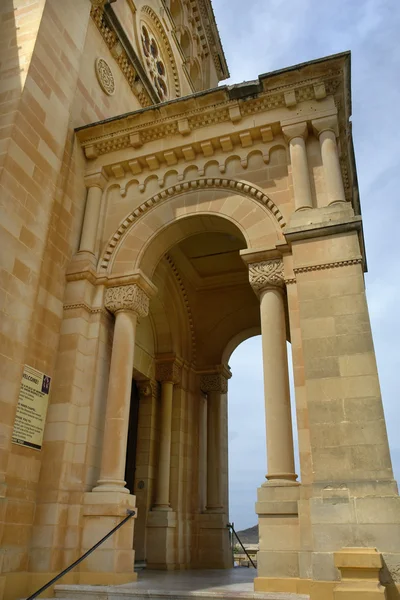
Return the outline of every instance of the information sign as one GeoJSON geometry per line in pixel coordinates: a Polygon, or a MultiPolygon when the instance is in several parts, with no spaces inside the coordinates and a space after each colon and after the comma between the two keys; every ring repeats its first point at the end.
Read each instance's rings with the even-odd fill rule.
{"type": "Polygon", "coordinates": [[[41,449],[49,397],[51,378],[43,373],[25,364],[23,373],[19,397],[12,438],[13,443],[39,450],[41,449]]]}

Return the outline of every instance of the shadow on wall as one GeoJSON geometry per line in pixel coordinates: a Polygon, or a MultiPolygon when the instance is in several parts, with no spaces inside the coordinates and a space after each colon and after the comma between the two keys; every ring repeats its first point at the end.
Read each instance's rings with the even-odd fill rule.
{"type": "Polygon", "coordinates": [[[400,578],[400,565],[391,565],[390,571],[383,556],[382,558],[383,562],[383,566],[380,573],[380,582],[386,586],[387,596],[388,600],[400,600],[400,592],[397,587],[396,583],[393,578],[392,573],[396,573],[400,578]]]}

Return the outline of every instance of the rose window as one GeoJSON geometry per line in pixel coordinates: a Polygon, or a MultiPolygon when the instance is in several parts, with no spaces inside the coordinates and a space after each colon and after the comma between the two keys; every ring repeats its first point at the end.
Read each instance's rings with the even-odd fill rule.
{"type": "Polygon", "coordinates": [[[142,30],[141,34],[143,51],[148,72],[158,93],[161,100],[166,100],[168,95],[166,69],[159,50],[158,44],[152,35],[144,25],[142,25],[142,30]]]}

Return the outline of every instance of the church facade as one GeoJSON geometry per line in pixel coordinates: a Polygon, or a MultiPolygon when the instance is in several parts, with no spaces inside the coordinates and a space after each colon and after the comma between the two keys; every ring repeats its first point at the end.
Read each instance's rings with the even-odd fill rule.
{"type": "MultiPolygon", "coordinates": [[[[27,596],[84,553],[134,509],[135,517],[61,581],[65,583],[110,585],[135,581],[135,560],[150,569],[232,568],[229,534],[227,423],[229,357],[240,343],[253,335],[262,335],[267,444],[266,475],[256,494],[260,541],[255,591],[309,593],[312,600],[398,598],[400,575],[400,501],[393,475],[364,286],[366,259],[351,130],[350,53],[344,53],[262,75],[257,80],[232,86],[218,85],[229,73],[210,0],[2,0],[0,8],[0,329],[0,599],[11,600],[27,596]],[[291,403],[296,406],[301,473],[295,473],[291,403]],[[289,393],[287,341],[292,347],[295,399],[289,393]]],[[[252,375],[242,409],[252,402],[252,375]]]]}

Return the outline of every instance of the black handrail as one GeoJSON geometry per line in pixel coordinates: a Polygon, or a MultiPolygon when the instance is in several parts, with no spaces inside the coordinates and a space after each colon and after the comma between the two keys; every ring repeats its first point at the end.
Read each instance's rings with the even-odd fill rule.
{"type": "Polygon", "coordinates": [[[127,509],[127,516],[116,526],[98,542],[93,546],[78,559],[74,562],[52,579],[25,600],[32,600],[34,599],[51,586],[81,562],[102,544],[106,540],[137,513],[133,510],[127,509]]]}
{"type": "Polygon", "coordinates": [[[256,569],[257,568],[255,564],[245,548],[242,543],[239,537],[234,528],[233,523],[228,523],[227,526],[233,532],[242,548],[244,552],[247,556],[253,567],[254,568],[256,569]]]}

